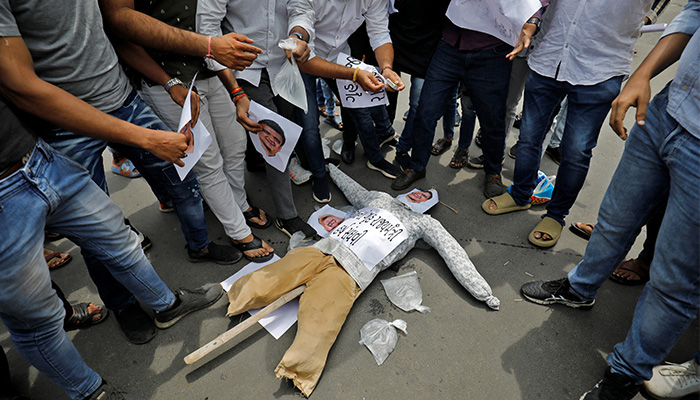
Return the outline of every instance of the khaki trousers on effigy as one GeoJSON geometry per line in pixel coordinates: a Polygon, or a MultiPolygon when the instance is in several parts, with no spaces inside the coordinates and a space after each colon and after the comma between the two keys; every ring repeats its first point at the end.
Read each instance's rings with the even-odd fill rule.
{"type": "Polygon", "coordinates": [[[251,309],[265,306],[289,291],[305,283],[307,288],[300,298],[297,333],[294,341],[275,370],[277,378],[290,378],[306,397],[310,396],[318,381],[325,365],[328,354],[354,302],[361,292],[355,281],[336,261],[332,256],[327,255],[312,247],[293,249],[282,259],[245,276],[236,281],[228,293],[229,301],[228,316],[236,315],[251,309]]]}

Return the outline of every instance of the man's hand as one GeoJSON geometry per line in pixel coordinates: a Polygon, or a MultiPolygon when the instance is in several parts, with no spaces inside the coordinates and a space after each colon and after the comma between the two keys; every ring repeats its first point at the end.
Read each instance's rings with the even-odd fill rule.
{"type": "MultiPolygon", "coordinates": [[[[170,88],[169,93],[174,102],[183,107],[188,91],[186,88],[178,84],[170,88]]],[[[191,93],[191,112],[192,118],[191,125],[193,126],[197,123],[199,114],[200,106],[200,98],[198,94],[193,91],[191,93]]]]}
{"type": "Polygon", "coordinates": [[[505,57],[512,61],[515,57],[519,53],[530,46],[530,41],[536,30],[537,26],[534,24],[526,22],[523,26],[520,33],[518,40],[514,48],[510,53],[505,57]]]}
{"type": "Polygon", "coordinates": [[[289,50],[285,50],[287,57],[290,61],[293,55],[298,65],[303,65],[309,59],[310,53],[310,49],[305,41],[299,40],[296,35],[290,35],[290,38],[294,38],[296,41],[296,45],[295,49],[291,51],[289,50]]]}
{"type": "Polygon", "coordinates": [[[146,139],[146,142],[143,148],[158,157],[166,161],[174,163],[180,166],[184,166],[184,162],[180,160],[186,156],[185,150],[189,147],[185,135],[175,132],[152,130],[146,130],[149,134],[146,139]]]}
{"type": "Polygon", "coordinates": [[[366,91],[375,93],[380,91],[384,86],[371,72],[360,69],[357,74],[356,78],[356,82],[366,91]]]}
{"type": "Polygon", "coordinates": [[[612,103],[612,108],[610,120],[610,125],[615,132],[622,140],[626,140],[628,136],[627,130],[624,126],[624,118],[629,108],[632,106],[637,108],[636,115],[636,123],[642,127],[645,123],[646,112],[651,96],[650,80],[642,77],[636,77],[633,75],[618,96],[612,103]]]}
{"type": "Polygon", "coordinates": [[[392,81],[398,88],[395,89],[387,83],[386,87],[387,91],[400,91],[405,88],[405,84],[397,73],[390,68],[384,68],[382,75],[388,80],[392,81]]]}
{"type": "Polygon", "coordinates": [[[237,121],[241,124],[246,131],[254,132],[258,132],[262,129],[261,125],[252,121],[249,117],[248,110],[249,112],[250,101],[247,96],[244,96],[238,100],[235,106],[236,106],[237,121]]]}
{"type": "Polygon", "coordinates": [[[220,37],[212,38],[211,43],[211,50],[214,60],[232,69],[241,71],[252,64],[259,54],[264,52],[257,47],[252,45],[253,40],[244,35],[234,33],[230,33],[220,37]]]}

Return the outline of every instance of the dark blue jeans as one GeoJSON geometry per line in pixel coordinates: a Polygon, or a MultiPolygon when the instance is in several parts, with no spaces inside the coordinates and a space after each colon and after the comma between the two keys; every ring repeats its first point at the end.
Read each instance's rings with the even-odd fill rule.
{"type": "Polygon", "coordinates": [[[518,156],[515,163],[514,182],[510,192],[516,203],[520,205],[528,203],[535,187],[535,182],[541,159],[541,148],[547,132],[562,100],[568,95],[568,111],[560,147],[562,154],[562,160],[557,173],[557,178],[552,199],[548,204],[546,215],[564,224],[564,219],[573,205],[585,181],[592,155],[592,150],[596,145],[600,130],[610,108],[612,102],[619,93],[623,76],[614,77],[595,85],[573,85],[540,75],[532,71],[527,80],[525,90],[523,116],[518,144],[518,156]]]}
{"type": "MultiPolygon", "coordinates": [[[[202,250],[208,247],[209,241],[198,182],[192,171],[181,181],[173,164],[158,158],[144,149],[110,142],[110,146],[131,160],[156,193],[166,193],[172,201],[188,245],[192,250],[202,250]]],[[[86,168],[95,182],[106,192],[106,184],[101,155],[106,146],[106,142],[81,136],[74,133],[57,129],[45,136],[45,140],[57,150],[86,168]]],[[[114,310],[122,310],[135,301],[134,296],[116,280],[104,265],[91,252],[81,248],[89,273],[99,292],[101,298],[107,307],[114,310]]],[[[109,114],[115,117],[151,129],[169,130],[139,96],[133,90],[122,107],[109,114]]]]}
{"type": "Polygon", "coordinates": [[[411,152],[411,163],[409,168],[419,172],[424,170],[430,158],[430,152],[438,119],[443,115],[448,103],[453,101],[455,88],[461,81],[463,92],[471,99],[482,129],[482,146],[485,159],[484,170],[489,175],[500,174],[505,142],[505,107],[512,63],[504,57],[513,48],[506,43],[494,49],[479,51],[461,51],[440,40],[426,75],[426,79],[421,93],[415,120],[410,133],[403,132],[397,146],[397,152],[411,152]]]}

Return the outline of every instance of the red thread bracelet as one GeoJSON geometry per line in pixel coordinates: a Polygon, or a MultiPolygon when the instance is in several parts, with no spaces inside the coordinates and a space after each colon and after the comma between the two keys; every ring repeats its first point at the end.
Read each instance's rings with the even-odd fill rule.
{"type": "Polygon", "coordinates": [[[206,58],[212,59],[213,57],[211,51],[211,44],[212,38],[210,35],[208,38],[208,50],[206,56],[206,58]]]}

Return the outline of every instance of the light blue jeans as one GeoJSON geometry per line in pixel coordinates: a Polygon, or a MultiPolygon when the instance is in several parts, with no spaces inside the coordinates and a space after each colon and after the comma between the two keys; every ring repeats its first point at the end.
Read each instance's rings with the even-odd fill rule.
{"type": "Polygon", "coordinates": [[[27,164],[21,169],[0,182],[0,255],[0,317],[8,329],[19,353],[42,373],[62,388],[74,399],[82,399],[93,393],[101,383],[101,377],[87,366],[63,329],[64,309],[51,284],[48,267],[42,253],[44,229],[62,234],[95,256],[115,278],[139,299],[157,311],[166,309],[175,302],[175,297],[159,277],[142,251],[137,236],[123,223],[124,215],[99,186],[95,184],[86,170],[39,140],[27,164]]]}
{"type": "Polygon", "coordinates": [[[645,125],[632,128],[619,164],[601,204],[596,226],[586,250],[584,259],[568,274],[574,293],[588,299],[595,298],[597,291],[627,254],[644,224],[653,214],[668,193],[668,203],[656,243],[655,252],[650,268],[650,279],[639,298],[631,327],[624,341],[616,345],[608,360],[613,371],[634,378],[640,382],[651,378],[653,366],[661,363],[688,326],[697,317],[700,306],[700,139],[684,129],[665,111],[668,101],[667,87],[653,99],[647,112],[645,125]]]}

